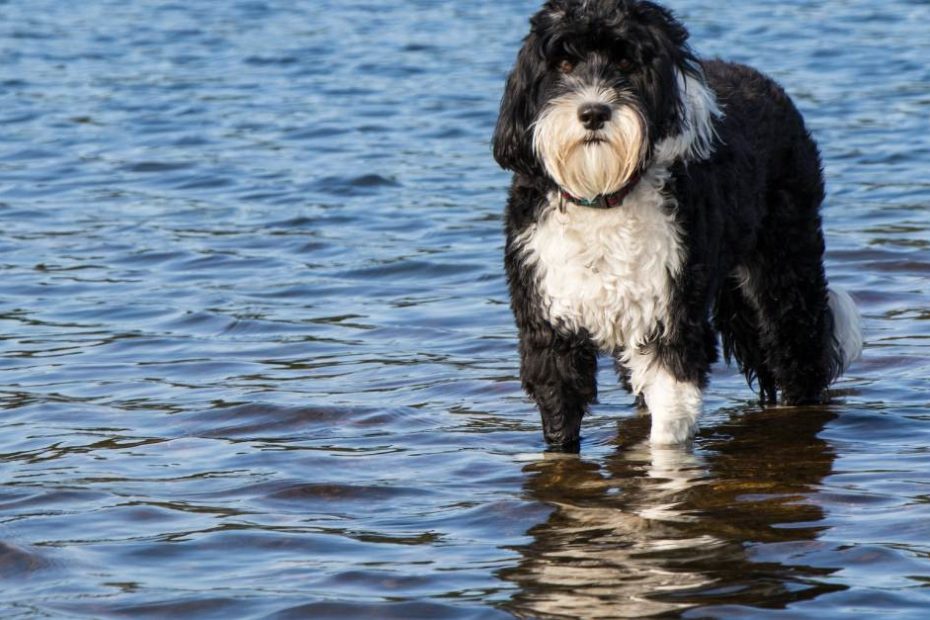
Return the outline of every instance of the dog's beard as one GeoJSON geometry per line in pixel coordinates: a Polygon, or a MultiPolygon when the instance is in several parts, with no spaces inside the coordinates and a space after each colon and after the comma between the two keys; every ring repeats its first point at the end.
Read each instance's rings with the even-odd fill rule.
{"type": "Polygon", "coordinates": [[[625,186],[638,169],[644,149],[646,131],[643,117],[633,105],[619,102],[612,89],[589,87],[552,100],[534,124],[534,147],[550,175],[562,189],[579,198],[592,199],[599,195],[612,193],[625,186]],[[588,131],[577,118],[580,105],[593,102],[607,104],[611,109],[611,118],[598,131],[588,131]]]}

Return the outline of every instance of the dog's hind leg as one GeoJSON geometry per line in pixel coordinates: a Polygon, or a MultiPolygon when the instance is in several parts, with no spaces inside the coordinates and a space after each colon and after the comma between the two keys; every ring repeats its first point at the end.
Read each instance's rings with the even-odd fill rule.
{"type": "Polygon", "coordinates": [[[798,196],[782,190],[770,206],[770,215],[759,236],[756,255],[744,267],[742,289],[749,303],[756,308],[759,327],[758,334],[766,368],[770,370],[784,402],[789,405],[824,402],[826,386],[844,370],[847,362],[857,356],[861,341],[858,330],[858,321],[846,297],[831,293],[828,288],[823,266],[824,243],[816,208],[806,211],[798,203],[798,196]]]}
{"type": "Polygon", "coordinates": [[[761,402],[771,404],[776,401],[776,385],[774,377],[766,362],[759,335],[759,322],[757,310],[744,292],[748,275],[745,269],[739,268],[737,272],[726,279],[719,292],[714,310],[714,321],[716,329],[720,333],[724,358],[728,364],[735,358],[740,372],[745,376],[750,386],[756,382],[761,402]]]}
{"type": "Polygon", "coordinates": [[[579,447],[581,421],[589,405],[596,397],[597,350],[585,336],[566,336],[548,328],[539,327],[535,329],[520,328],[521,378],[523,387],[538,405],[543,423],[544,436],[549,443],[568,451],[577,451],[579,447]]]}

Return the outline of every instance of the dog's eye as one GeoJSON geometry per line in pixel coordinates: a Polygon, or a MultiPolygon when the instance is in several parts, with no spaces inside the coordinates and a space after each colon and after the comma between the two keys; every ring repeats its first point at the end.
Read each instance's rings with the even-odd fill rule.
{"type": "Polygon", "coordinates": [[[560,62],[558,66],[559,69],[562,73],[569,74],[574,70],[574,65],[570,60],[565,59],[560,62]]]}
{"type": "Polygon", "coordinates": [[[617,61],[618,67],[623,71],[628,71],[633,68],[633,64],[631,60],[627,58],[622,58],[617,61]]]}

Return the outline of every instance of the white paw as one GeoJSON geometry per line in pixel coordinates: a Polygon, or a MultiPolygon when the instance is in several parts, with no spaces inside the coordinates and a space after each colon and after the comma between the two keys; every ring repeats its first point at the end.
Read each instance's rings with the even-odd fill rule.
{"type": "Polygon", "coordinates": [[[696,421],[688,418],[666,419],[653,415],[650,437],[650,443],[654,446],[668,446],[679,445],[687,443],[692,439],[697,429],[697,425],[696,421]]]}
{"type": "Polygon", "coordinates": [[[665,371],[659,371],[645,389],[644,394],[652,419],[650,443],[654,445],[678,445],[688,443],[697,431],[698,419],[702,411],[702,396],[700,388],[696,384],[680,382],[665,371]]]}

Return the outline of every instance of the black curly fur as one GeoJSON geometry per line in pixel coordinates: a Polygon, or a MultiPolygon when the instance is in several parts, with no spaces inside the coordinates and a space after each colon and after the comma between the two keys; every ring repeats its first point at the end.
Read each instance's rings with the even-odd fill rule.
{"type": "Polygon", "coordinates": [[[675,71],[706,81],[725,114],[715,121],[717,138],[712,155],[704,160],[674,162],[666,189],[677,201],[675,216],[684,236],[686,263],[674,282],[669,323],[648,345],[676,379],[706,386],[710,366],[717,358],[716,333],[720,333],[725,359],[735,359],[750,383],[756,380],[762,399],[771,403],[779,390],[786,404],[817,403],[841,366],[833,336],[826,281],[822,261],[824,247],[819,210],[824,194],[820,154],[798,111],[780,86],[752,68],[722,61],[697,59],[687,45],[688,32],[667,10],[651,2],[616,0],[551,0],[531,19],[531,28],[508,79],[493,140],[493,153],[500,166],[515,172],[507,204],[505,265],[519,335],[523,386],[540,407],[546,440],[573,450],[578,444],[581,418],[596,395],[596,350],[586,333],[569,333],[545,320],[532,266],[521,261],[514,239],[538,220],[554,185],[532,147],[532,125],[544,103],[559,93],[557,64],[566,57],[582,64],[590,53],[630,59],[636,68],[616,78],[633,91],[648,123],[648,144],[641,168],[651,165],[652,149],[662,138],[682,133],[686,120],[675,71]],[[749,279],[742,288],[733,275],[738,266],[749,279]]]}

